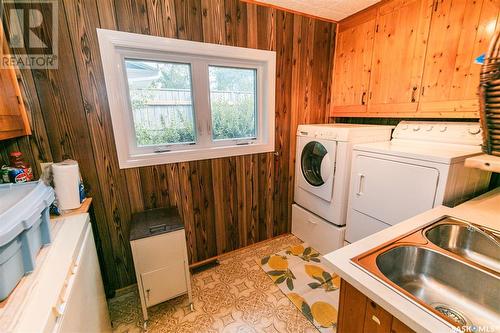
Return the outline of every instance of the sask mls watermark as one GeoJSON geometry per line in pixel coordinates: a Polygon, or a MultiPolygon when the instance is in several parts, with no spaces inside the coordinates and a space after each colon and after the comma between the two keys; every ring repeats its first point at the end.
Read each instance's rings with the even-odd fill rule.
{"type": "Polygon", "coordinates": [[[0,8],[3,26],[5,31],[4,37],[10,50],[10,54],[1,53],[0,68],[18,67],[22,68],[45,69],[54,69],[58,67],[58,0],[0,0],[1,6],[0,8]]]}

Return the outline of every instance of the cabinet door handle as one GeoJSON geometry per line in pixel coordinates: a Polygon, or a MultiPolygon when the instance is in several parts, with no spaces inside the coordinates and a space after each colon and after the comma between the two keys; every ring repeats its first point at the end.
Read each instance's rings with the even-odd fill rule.
{"type": "Polygon", "coordinates": [[[416,93],[418,88],[419,87],[415,86],[412,88],[411,101],[412,103],[416,102],[416,93]]]}
{"type": "Polygon", "coordinates": [[[439,0],[435,0],[434,9],[435,12],[438,10],[439,0]]]}
{"type": "Polygon", "coordinates": [[[361,104],[364,105],[366,104],[365,100],[366,94],[366,92],[363,92],[362,95],[361,100],[361,104]]]}

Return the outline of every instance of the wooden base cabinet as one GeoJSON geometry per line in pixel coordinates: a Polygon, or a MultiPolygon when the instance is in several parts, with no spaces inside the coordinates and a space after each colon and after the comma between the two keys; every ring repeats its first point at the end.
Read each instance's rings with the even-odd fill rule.
{"type": "Polygon", "coordinates": [[[415,332],[400,321],[345,281],[341,281],[340,297],[339,314],[337,332],[340,333],[408,333],[415,332]]]}

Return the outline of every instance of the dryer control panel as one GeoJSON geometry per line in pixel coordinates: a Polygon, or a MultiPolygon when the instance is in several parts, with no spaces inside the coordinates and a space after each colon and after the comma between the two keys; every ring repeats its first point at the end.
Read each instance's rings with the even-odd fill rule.
{"type": "Polygon", "coordinates": [[[478,122],[444,122],[422,121],[401,121],[394,130],[393,135],[393,139],[399,139],[417,141],[421,141],[473,145],[482,145],[482,133],[480,125],[478,122]]]}

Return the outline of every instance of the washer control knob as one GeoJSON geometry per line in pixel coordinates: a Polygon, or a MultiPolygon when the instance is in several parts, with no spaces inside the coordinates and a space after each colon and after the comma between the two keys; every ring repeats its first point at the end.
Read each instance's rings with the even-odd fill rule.
{"type": "Polygon", "coordinates": [[[481,131],[480,127],[472,127],[468,129],[469,134],[474,135],[476,135],[480,133],[481,131]]]}
{"type": "Polygon", "coordinates": [[[415,132],[420,130],[421,128],[421,127],[417,125],[418,126],[414,126],[413,128],[413,132],[414,130],[415,132]]]}
{"type": "Polygon", "coordinates": [[[443,126],[440,128],[440,132],[445,132],[447,130],[447,126],[443,126]]]}
{"type": "Polygon", "coordinates": [[[427,127],[426,130],[428,132],[432,131],[434,127],[434,126],[431,125],[427,127]]]}
{"type": "Polygon", "coordinates": [[[410,127],[408,125],[404,125],[400,128],[403,130],[406,130],[410,127]]]}

